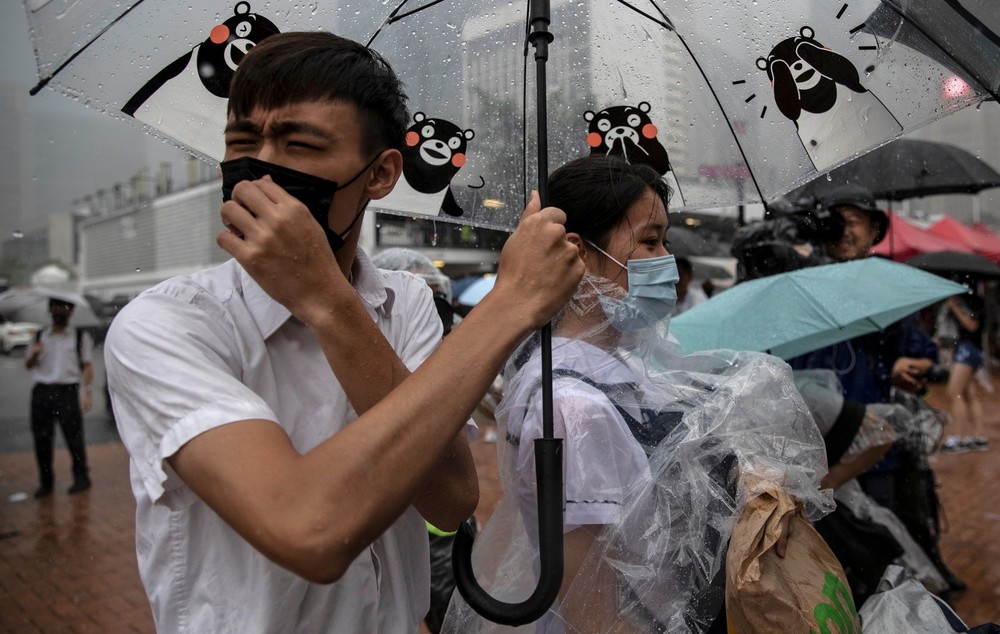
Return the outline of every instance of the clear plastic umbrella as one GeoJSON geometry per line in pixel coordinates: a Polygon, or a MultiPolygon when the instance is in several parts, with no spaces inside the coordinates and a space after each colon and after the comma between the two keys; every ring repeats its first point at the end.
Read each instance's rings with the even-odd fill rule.
{"type": "Polygon", "coordinates": [[[37,287],[25,289],[13,289],[0,293],[0,313],[6,320],[34,323],[44,325],[51,322],[49,311],[49,299],[55,299],[74,305],[74,311],[70,321],[71,325],[81,328],[100,327],[101,322],[86,299],[82,295],[64,291],[37,287]]]}
{"type": "MultiPolygon", "coordinates": [[[[619,153],[654,166],[676,187],[672,211],[769,201],[868,150],[962,108],[996,96],[997,39],[988,2],[978,2],[960,14],[949,0],[914,2],[862,0],[835,6],[824,0],[554,0],[552,4],[548,129],[552,140],[546,156],[555,166],[587,152],[619,153]],[[929,28],[926,15],[939,16],[929,28]],[[957,50],[975,46],[975,55],[957,50]]],[[[215,0],[196,3],[26,0],[41,81],[80,101],[137,124],[213,160],[221,157],[227,81],[244,52],[275,31],[322,28],[366,43],[385,55],[406,83],[413,115],[408,173],[380,211],[440,217],[501,229],[515,226],[527,191],[538,181],[534,160],[537,135],[533,130],[535,69],[525,60],[528,1],[463,0],[375,1],[215,0]]]]}

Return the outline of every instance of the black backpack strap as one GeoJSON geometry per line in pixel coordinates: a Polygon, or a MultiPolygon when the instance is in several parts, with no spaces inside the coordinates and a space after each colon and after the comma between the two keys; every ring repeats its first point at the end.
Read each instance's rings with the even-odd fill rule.
{"type": "Polygon", "coordinates": [[[84,332],[81,328],[74,328],[75,332],[76,342],[76,350],[78,361],[79,367],[82,372],[84,365],[82,357],[82,339],[84,332]]]}
{"type": "MultiPolygon", "coordinates": [[[[646,408],[640,408],[642,421],[638,420],[622,405],[614,397],[615,395],[636,394],[640,388],[634,383],[618,383],[608,384],[598,383],[578,372],[569,369],[557,368],[552,371],[553,380],[562,377],[576,378],[595,388],[604,394],[622,417],[634,437],[648,456],[663,439],[678,426],[683,416],[682,411],[662,411],[646,408]]],[[[541,377],[532,386],[527,399],[528,405],[541,388],[541,377]]],[[[520,438],[508,432],[507,441],[516,447],[520,442],[520,438]]]]}

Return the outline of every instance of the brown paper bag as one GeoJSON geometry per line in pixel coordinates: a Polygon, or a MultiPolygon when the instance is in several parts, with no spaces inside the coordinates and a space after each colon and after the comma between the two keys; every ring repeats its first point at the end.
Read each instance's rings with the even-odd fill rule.
{"type": "Polygon", "coordinates": [[[734,529],[727,554],[726,607],[730,633],[814,632],[848,634],[861,633],[861,626],[844,571],[833,553],[787,494],[773,487],[761,487],[757,489],[764,489],[747,503],[734,529]],[[778,558],[775,547],[783,518],[790,513],[793,523],[785,558],[778,558]]]}

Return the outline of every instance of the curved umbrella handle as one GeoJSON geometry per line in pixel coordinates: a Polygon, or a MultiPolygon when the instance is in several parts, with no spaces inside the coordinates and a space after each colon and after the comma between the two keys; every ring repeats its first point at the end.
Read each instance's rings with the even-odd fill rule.
{"type": "Polygon", "coordinates": [[[539,619],[555,601],[562,583],[563,573],[563,493],[562,438],[539,438],[534,441],[537,491],[540,569],[538,584],[532,594],[521,603],[507,603],[490,596],[476,581],[472,565],[473,528],[467,523],[463,523],[455,537],[452,556],[452,564],[457,588],[467,603],[479,614],[496,623],[513,626],[523,625],[539,619]]]}

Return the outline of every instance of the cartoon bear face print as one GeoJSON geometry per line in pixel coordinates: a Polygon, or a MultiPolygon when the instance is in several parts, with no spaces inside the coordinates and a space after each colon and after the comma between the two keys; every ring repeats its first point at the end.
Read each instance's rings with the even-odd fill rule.
{"type": "Polygon", "coordinates": [[[447,120],[427,118],[423,111],[414,114],[414,123],[406,131],[403,153],[403,175],[409,185],[418,192],[430,194],[444,190],[466,161],[467,143],[475,137],[473,129],[464,130],[447,120]]]}
{"type": "Polygon", "coordinates": [[[228,97],[230,81],[239,63],[251,48],[267,37],[279,33],[279,29],[269,20],[258,14],[250,13],[250,3],[243,1],[236,4],[234,8],[234,15],[211,29],[209,36],[197,49],[197,72],[203,84],[212,94],[224,98],[228,97]]]}
{"type": "Polygon", "coordinates": [[[800,31],[799,36],[785,39],[774,46],[768,56],[757,59],[757,68],[766,71],[772,85],[776,103],[780,111],[792,121],[797,121],[803,111],[818,114],[830,111],[836,103],[838,83],[856,93],[867,92],[860,82],[860,76],[854,65],[845,57],[825,47],[814,38],[814,30],[805,25],[800,31]]]}
{"type": "Polygon", "coordinates": [[[631,162],[647,164],[657,170],[658,174],[665,175],[671,169],[667,153],[657,138],[658,130],[647,114],[651,109],[649,102],[641,102],[636,106],[613,106],[597,112],[589,111],[584,112],[584,120],[590,123],[586,141],[592,154],[621,155],[631,162]]]}

